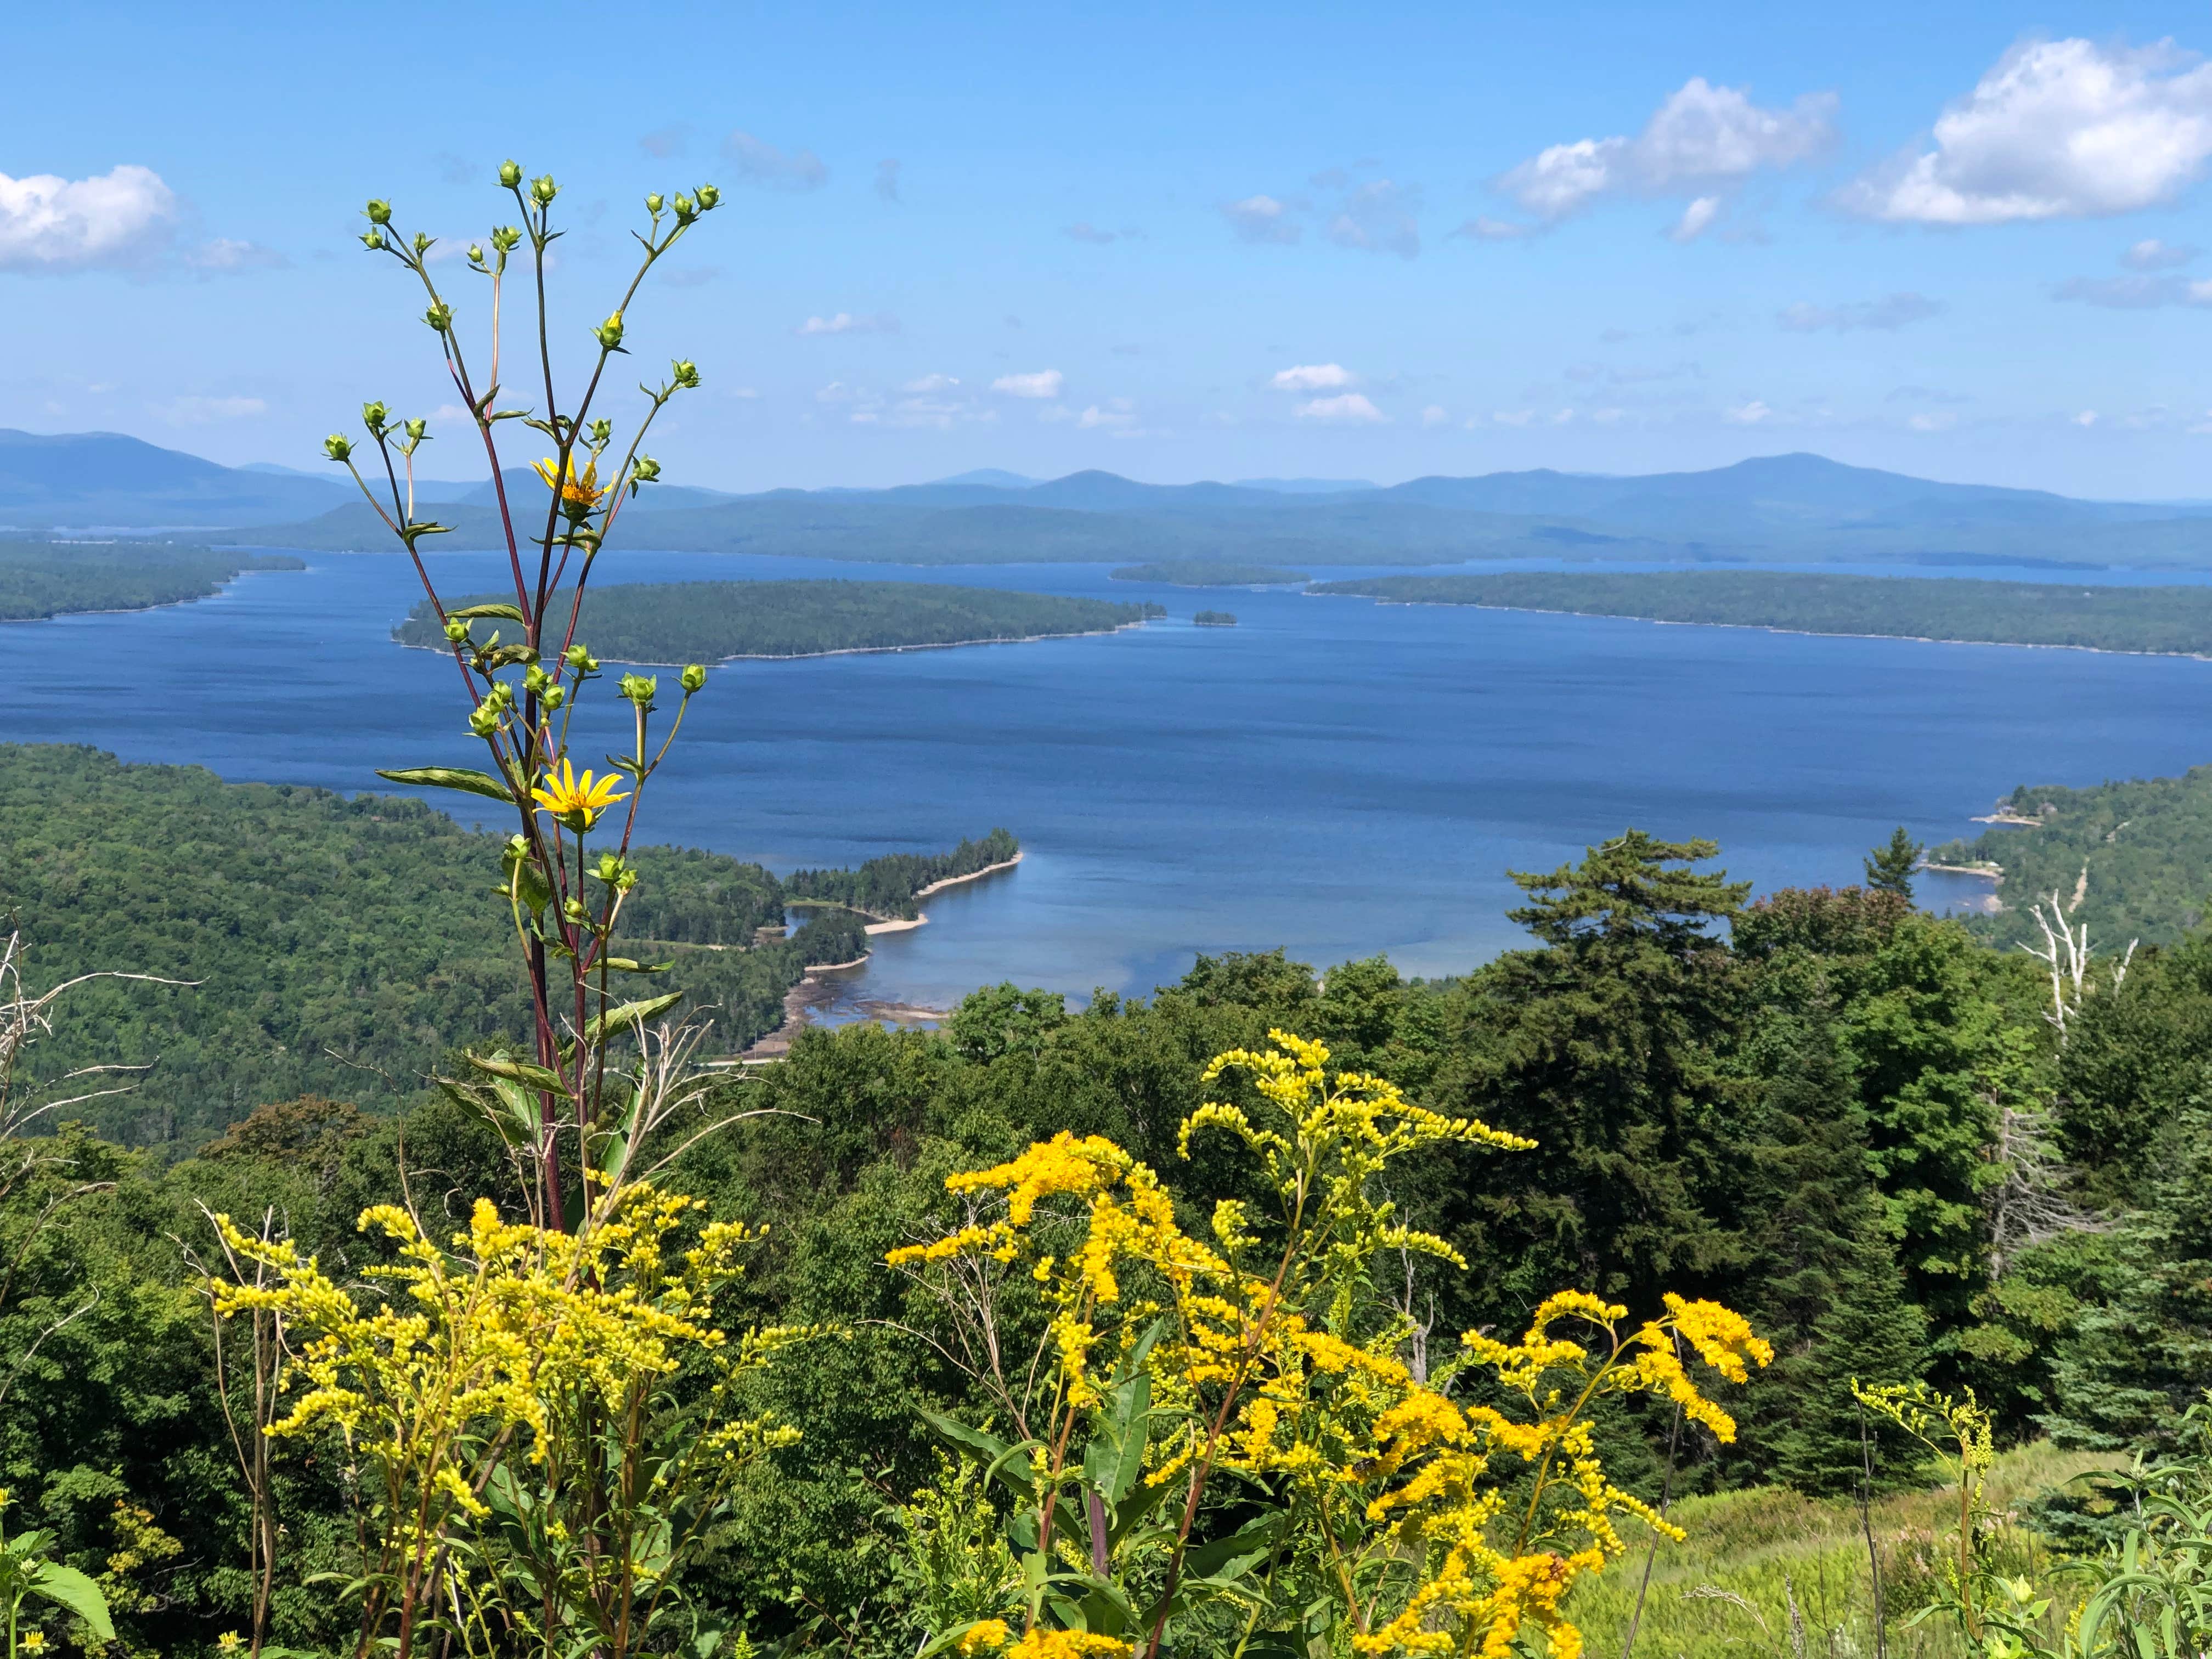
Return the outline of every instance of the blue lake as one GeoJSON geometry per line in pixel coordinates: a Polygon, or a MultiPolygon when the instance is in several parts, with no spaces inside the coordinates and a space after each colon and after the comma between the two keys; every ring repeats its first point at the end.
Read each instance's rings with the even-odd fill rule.
{"type": "MultiPolygon", "coordinates": [[[[647,839],[704,846],[786,870],[945,846],[1004,824],[1028,849],[1019,869],[931,897],[929,927],[886,938],[842,994],[944,1007],[977,984],[1006,978],[1086,996],[1095,987],[1140,994],[1182,973],[1196,952],[1283,946],[1317,965],[1382,951],[1411,975],[1456,973],[1518,942],[1506,869],[1552,869],[1626,826],[1721,842],[1724,866],[1761,888],[1856,880],[1862,852],[1900,822],[1923,840],[1948,840],[2014,785],[2171,773],[2205,760],[2212,663],[2078,652],[1836,638],[1305,597],[1292,590],[1195,592],[1110,581],[1103,565],[902,569],[754,556],[609,555],[607,580],[819,576],[959,582],[1164,602],[1171,619],[1106,637],[719,667],[646,803],[647,839]],[[1236,629],[1195,629],[1188,618],[1205,606],[1235,611],[1236,629]]],[[[0,703],[12,739],[90,743],[134,760],[204,764],[225,777],[372,789],[378,766],[477,763],[449,661],[392,646],[388,631],[420,594],[402,557],[312,555],[307,573],[252,574],[211,600],[156,611],[6,625],[0,703]]],[[[501,564],[489,556],[446,554],[433,567],[449,592],[496,586],[501,564]]],[[[1928,878],[1938,902],[1981,890],[1928,878]]],[[[2132,580],[2128,573],[2063,573],[2064,580],[2132,580]]],[[[616,747],[611,726],[584,752],[616,747]]]]}

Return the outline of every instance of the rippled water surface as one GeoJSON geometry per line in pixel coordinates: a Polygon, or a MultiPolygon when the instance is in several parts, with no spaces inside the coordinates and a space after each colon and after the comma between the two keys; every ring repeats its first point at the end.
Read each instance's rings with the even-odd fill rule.
{"type": "MultiPolygon", "coordinates": [[[[1115,635],[1018,645],[732,665],[716,670],[647,805],[652,834],[789,869],[936,848],[1005,824],[1028,849],[1018,870],[932,896],[929,927],[886,938],[847,994],[944,1006],[978,983],[1004,978],[1070,991],[1143,992],[1182,973],[1195,951],[1285,946],[1316,964],[1385,951],[1407,973],[1455,973],[1516,942],[1506,869],[1551,869],[1625,825],[1720,842],[1729,872],[1761,887],[1856,879],[1860,854],[1900,821],[1923,840],[1948,839],[2015,784],[2170,773],[2208,758],[2212,663],[2077,652],[1837,638],[1306,597],[1293,591],[1201,592],[1113,582],[1098,565],[909,570],[756,557],[627,555],[617,579],[889,577],[1162,600],[1172,618],[1115,635]],[[1195,629],[1188,618],[1205,606],[1235,611],[1236,629],[1195,629]]],[[[201,763],[226,777],[370,789],[377,766],[474,763],[449,662],[391,645],[388,632],[418,592],[398,556],[311,555],[307,573],[252,574],[211,600],[158,611],[0,626],[11,663],[0,690],[11,738],[94,744],[131,759],[201,763]]],[[[454,592],[495,586],[492,557],[445,554],[435,568],[454,592]]]]}

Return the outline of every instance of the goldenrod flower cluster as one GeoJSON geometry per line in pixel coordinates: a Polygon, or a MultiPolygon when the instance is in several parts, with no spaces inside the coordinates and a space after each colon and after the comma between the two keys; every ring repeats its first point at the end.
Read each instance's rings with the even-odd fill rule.
{"type": "MultiPolygon", "coordinates": [[[[1392,1158],[1446,1144],[1525,1150],[1528,1139],[1414,1105],[1385,1079],[1328,1071],[1325,1047],[1278,1030],[1267,1051],[1223,1054],[1204,1075],[1248,1082],[1248,1103],[1207,1102],[1182,1126],[1181,1149],[1209,1130],[1233,1134],[1254,1156],[1280,1213],[1264,1227],[1234,1200],[1216,1206],[1209,1245],[1184,1231],[1159,1177],[1109,1140],[1060,1134],[1000,1166],[951,1177],[955,1194],[1003,1195],[1003,1212],[890,1258],[920,1272],[966,1255],[1027,1268],[1047,1291],[1063,1411],[1073,1419],[1097,1409],[1144,1330],[1165,1315],[1166,1333],[1141,1352],[1156,1406],[1174,1425],[1152,1442],[1145,1479],[1154,1486],[1230,1472],[1250,1477],[1238,1490],[1279,1492],[1289,1511],[1289,1553],[1334,1589],[1355,1651],[1375,1656],[1476,1651],[1499,1659],[1529,1630],[1541,1631],[1555,1659],[1576,1659],[1582,1640],[1559,1608],[1572,1583],[1625,1548],[1613,1519],[1623,1513],[1673,1534],[1655,1511],[1607,1481],[1584,1414],[1600,1395],[1644,1391],[1667,1397],[1724,1440],[1735,1425],[1690,1377],[1679,1350],[1731,1382],[1772,1355],[1740,1316],[1716,1304],[1668,1297],[1663,1316],[1628,1330],[1626,1310],[1577,1291],[1550,1297],[1515,1343],[1468,1333],[1458,1357],[1432,1377],[1417,1376],[1403,1353],[1409,1322],[1377,1305],[1369,1285],[1371,1265],[1387,1249],[1465,1265],[1446,1241],[1402,1224],[1378,1182],[1392,1158]],[[1061,1255],[1045,1254],[1036,1235],[1048,1198],[1082,1206],[1080,1240],[1061,1255]],[[1442,1385],[1468,1365],[1491,1371],[1515,1410],[1455,1401],[1442,1385]],[[1523,1469],[1534,1470],[1534,1496],[1506,1514],[1505,1485],[1523,1469]]],[[[1106,1653],[1108,1638],[1033,1621],[1019,1641],[996,1620],[968,1631],[962,1649],[1039,1659],[1106,1653]]]]}

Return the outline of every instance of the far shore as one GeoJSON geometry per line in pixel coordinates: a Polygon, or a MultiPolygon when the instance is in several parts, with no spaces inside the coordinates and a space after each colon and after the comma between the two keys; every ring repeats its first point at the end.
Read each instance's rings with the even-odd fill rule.
{"type": "MultiPolygon", "coordinates": [[[[847,909],[872,918],[864,930],[871,936],[910,931],[926,925],[929,920],[925,913],[912,918],[880,918],[872,913],[831,901],[800,900],[786,902],[797,908],[847,909]]],[[[917,900],[948,888],[980,879],[999,872],[1011,869],[1023,861],[1024,853],[1018,850],[1012,859],[988,866],[965,874],[943,878],[918,890],[913,896],[917,900]]]]}
{"type": "MultiPolygon", "coordinates": [[[[1120,624],[1109,629],[1047,633],[890,646],[845,647],[824,651],[784,653],[739,653],[708,660],[709,666],[740,662],[786,662],[859,654],[886,654],[1057,640],[1105,636],[1145,626],[1149,618],[1120,624]]],[[[683,662],[651,660],[614,655],[606,659],[635,667],[677,668],[690,665],[683,662]]],[[[451,649],[445,645],[411,645],[399,639],[395,629],[392,641],[403,647],[445,654],[451,649]]]]}

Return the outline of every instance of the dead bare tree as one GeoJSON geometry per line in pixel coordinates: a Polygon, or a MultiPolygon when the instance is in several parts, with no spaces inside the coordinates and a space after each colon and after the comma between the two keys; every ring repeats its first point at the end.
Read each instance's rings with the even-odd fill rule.
{"type": "MultiPolygon", "coordinates": [[[[2064,904],[2055,889],[2044,898],[2033,902],[2030,909],[2044,937],[2042,945],[2023,941],[2021,947],[2046,965],[2050,978],[2052,1006],[2044,1018],[2057,1029],[2063,1043],[2067,1035],[2069,1018],[2078,1012],[2088,988],[2092,951],[2087,921],[2076,926],[2069,920],[2070,906],[2064,904]]],[[[2116,994],[2123,986],[2138,941],[2131,941],[2119,961],[2112,965],[2109,989],[2116,994]]],[[[2078,886],[2074,905],[2078,905],[2085,890],[2078,886]]]]}
{"type": "Polygon", "coordinates": [[[2001,1178],[1984,1195],[1990,1238],[1990,1271],[1993,1279],[2002,1274],[2008,1261],[2020,1251],[2070,1232],[2102,1231],[2106,1222],[2074,1202],[2066,1194],[2071,1173],[2057,1158],[2052,1148],[2051,1117],[2045,1110],[2006,1105],[1999,1108],[1996,1139],[1989,1154],[2001,1171],[2001,1178]]]}

